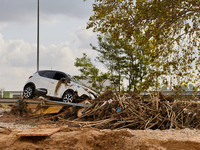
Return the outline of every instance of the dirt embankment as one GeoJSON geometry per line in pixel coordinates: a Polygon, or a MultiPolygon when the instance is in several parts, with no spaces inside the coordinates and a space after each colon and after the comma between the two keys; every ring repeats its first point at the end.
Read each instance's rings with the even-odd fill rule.
{"type": "Polygon", "coordinates": [[[132,150],[175,150],[179,149],[184,150],[200,150],[200,131],[198,130],[185,129],[181,130],[132,130],[128,129],[114,130],[101,130],[94,128],[88,128],[80,129],[82,128],[69,127],[65,125],[45,124],[46,125],[40,125],[35,128],[36,132],[39,129],[54,129],[59,127],[61,129],[52,135],[47,137],[19,137],[17,134],[21,132],[20,130],[12,130],[4,128],[0,130],[0,149],[3,150],[7,149],[12,150],[22,150],[26,149],[31,150],[41,150],[46,149],[59,150],[57,149],[82,150],[117,150],[121,149],[132,150]]]}

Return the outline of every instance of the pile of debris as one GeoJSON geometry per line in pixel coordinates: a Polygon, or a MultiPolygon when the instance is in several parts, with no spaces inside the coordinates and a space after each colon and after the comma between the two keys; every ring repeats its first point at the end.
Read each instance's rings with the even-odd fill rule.
{"type": "Polygon", "coordinates": [[[107,91],[102,95],[91,102],[91,106],[85,109],[81,109],[83,114],[77,118],[73,120],[65,118],[65,119],[60,118],[60,121],[67,124],[72,124],[77,126],[86,127],[94,127],[102,129],[119,129],[123,128],[138,129],[162,129],[160,130],[168,129],[172,129],[193,128],[200,129],[200,103],[192,101],[180,101],[174,102],[173,96],[165,96],[160,93],[160,96],[154,97],[148,100],[145,99],[139,95],[133,93],[128,95],[120,94],[116,94],[111,91],[107,91]]]}
{"type": "MultiPolygon", "coordinates": [[[[101,129],[117,129],[126,128],[143,130],[146,129],[159,129],[163,130],[168,129],[176,129],[191,128],[200,129],[200,103],[195,101],[174,101],[174,96],[167,96],[160,93],[156,96],[146,99],[140,95],[133,93],[126,94],[114,93],[110,90],[108,90],[94,100],[84,101],[85,104],[89,104],[89,107],[82,107],[84,108],[69,106],[65,107],[65,106],[42,107],[42,105],[36,107],[34,113],[33,117],[42,117],[46,120],[52,121],[58,123],[66,124],[70,126],[87,127],[95,127],[101,129]]],[[[12,107],[11,113],[17,115],[23,115],[31,112],[25,108],[28,106],[20,104],[20,107],[12,107]]]]}

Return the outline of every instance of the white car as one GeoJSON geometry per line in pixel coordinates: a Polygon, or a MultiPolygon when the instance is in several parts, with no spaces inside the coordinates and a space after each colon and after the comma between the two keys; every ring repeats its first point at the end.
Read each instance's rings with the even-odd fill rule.
{"type": "Polygon", "coordinates": [[[74,78],[70,76],[70,75],[60,71],[46,70],[40,70],[42,71],[37,71],[34,75],[30,76],[23,89],[23,95],[25,99],[33,98],[35,95],[40,96],[49,97],[53,99],[57,99],[61,100],[66,103],[71,102],[76,102],[77,99],[93,99],[97,97],[98,95],[97,93],[83,85],[74,78]]]}

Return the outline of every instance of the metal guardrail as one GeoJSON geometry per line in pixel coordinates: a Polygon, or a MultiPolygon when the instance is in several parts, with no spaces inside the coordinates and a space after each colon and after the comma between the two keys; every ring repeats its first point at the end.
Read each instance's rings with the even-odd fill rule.
{"type": "Polygon", "coordinates": [[[62,106],[72,106],[85,107],[89,107],[90,106],[88,103],[88,105],[80,103],[69,103],[71,102],[67,103],[57,101],[45,100],[44,99],[45,105],[50,106],[54,105],[53,106],[57,105],[62,106]]]}
{"type": "MultiPolygon", "coordinates": [[[[28,104],[35,105],[39,105],[39,104],[43,106],[71,106],[84,107],[88,107],[91,105],[88,105],[80,103],[66,103],[57,101],[47,100],[39,100],[35,99],[37,100],[33,99],[35,100],[31,99],[26,99],[22,102],[24,102],[28,104]]],[[[22,99],[17,99],[7,98],[3,98],[5,99],[0,99],[0,104],[11,105],[15,105],[16,103],[19,107],[20,105],[20,101],[21,103],[22,99]]]]}
{"type": "MultiPolygon", "coordinates": [[[[4,91],[2,92],[1,90],[0,94],[0,98],[3,98],[2,93],[4,96],[4,93],[12,93],[13,94],[13,98],[19,98],[23,95],[23,91],[4,91]]],[[[194,92],[195,91],[183,91],[179,94],[184,95],[192,95],[194,92]]],[[[175,91],[163,91],[161,92],[165,95],[170,95],[175,93],[175,91]]],[[[151,95],[149,94],[154,92],[144,92],[140,95],[151,95]]],[[[198,91],[196,92],[195,93],[195,95],[200,95],[200,91],[198,91]]],[[[156,91],[155,92],[156,94],[156,91]]]]}
{"type": "MultiPolygon", "coordinates": [[[[85,107],[89,107],[89,105],[82,104],[78,103],[64,103],[59,101],[45,100],[37,100],[29,99],[25,99],[24,102],[26,102],[28,104],[35,105],[42,104],[44,106],[57,106],[55,105],[64,106],[72,106],[85,107]]],[[[21,91],[4,91],[4,93],[13,93],[13,98],[2,98],[2,93],[0,93],[0,104],[4,104],[11,105],[18,104],[19,106],[22,99],[20,98],[23,92],[21,91]]],[[[186,96],[192,96],[194,92],[195,91],[182,91],[184,92],[180,93],[181,95],[186,96]]],[[[161,92],[165,95],[171,95],[175,93],[176,92],[170,91],[163,91],[161,92]]],[[[147,96],[151,95],[151,93],[150,93],[145,92],[142,94],[140,95],[147,96]]],[[[199,97],[200,95],[200,91],[197,91],[194,95],[199,97]]]]}
{"type": "MultiPolygon", "coordinates": [[[[193,91],[182,91],[177,93],[179,93],[179,94],[184,96],[185,95],[194,95],[192,94],[196,95],[200,95],[200,91],[195,92],[193,91]]],[[[176,94],[176,91],[160,91],[165,95],[169,95],[176,94]]],[[[149,95],[153,93],[157,93],[157,91],[153,91],[155,92],[144,92],[140,95],[149,95]]]]}

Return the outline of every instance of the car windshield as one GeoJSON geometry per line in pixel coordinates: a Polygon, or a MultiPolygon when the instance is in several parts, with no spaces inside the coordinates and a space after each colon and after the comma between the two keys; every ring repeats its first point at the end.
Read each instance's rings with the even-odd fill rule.
{"type": "Polygon", "coordinates": [[[75,77],[68,74],[69,78],[74,82],[86,87],[87,86],[75,77]]]}
{"type": "Polygon", "coordinates": [[[87,87],[92,90],[98,93],[100,92],[98,90],[91,87],[86,86],[84,83],[79,80],[74,76],[72,76],[68,74],[67,74],[71,80],[72,81],[81,85],[87,87]]]}

